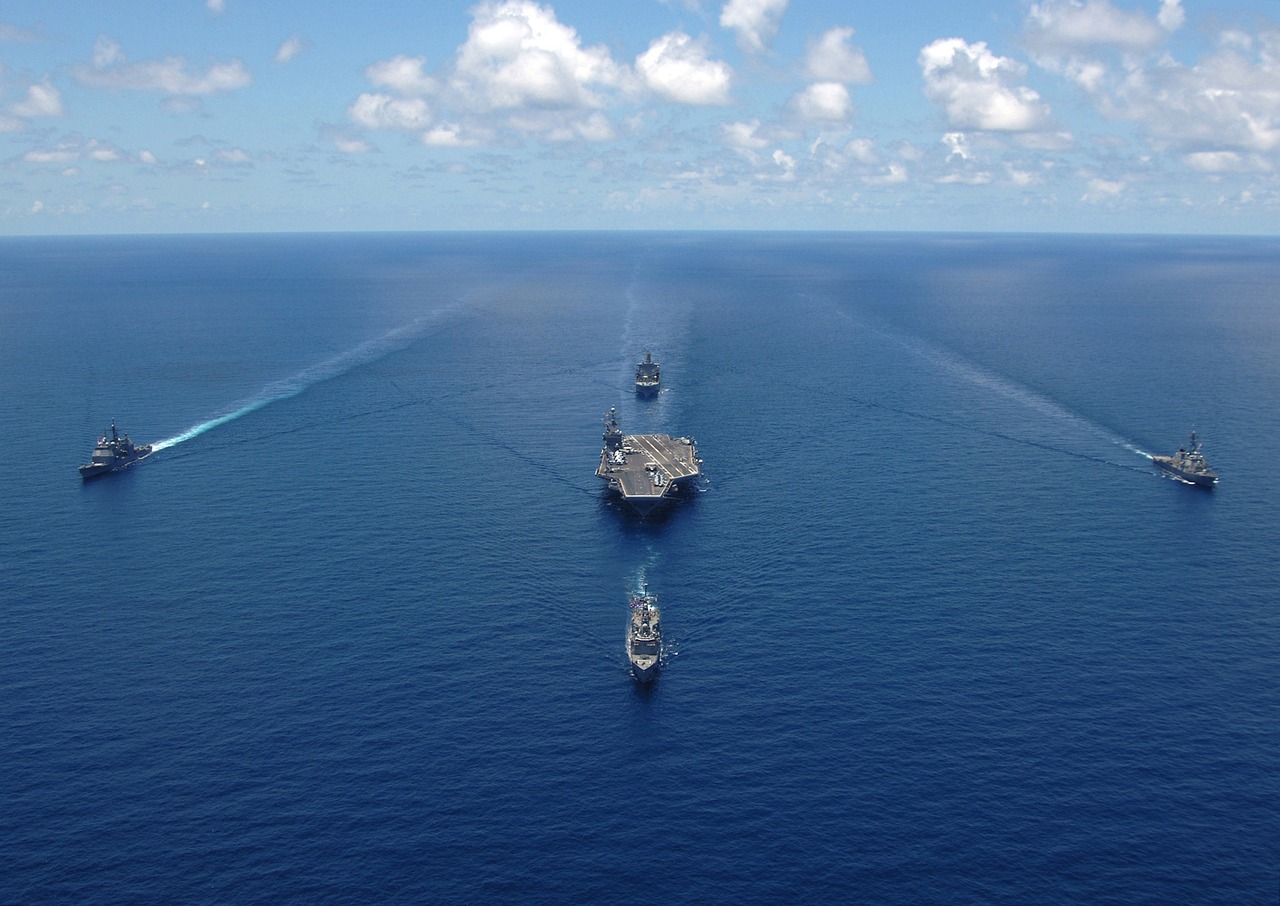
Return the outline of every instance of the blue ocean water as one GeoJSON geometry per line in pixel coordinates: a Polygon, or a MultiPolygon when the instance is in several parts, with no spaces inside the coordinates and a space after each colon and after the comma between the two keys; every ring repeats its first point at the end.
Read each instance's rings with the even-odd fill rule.
{"type": "Polygon", "coordinates": [[[0,239],[0,415],[11,444],[0,487],[7,529],[0,536],[0,902],[555,902],[1274,903],[1280,893],[1280,670],[1275,459],[1280,448],[1280,239],[729,234],[511,234],[0,239]],[[696,436],[706,472],[697,494],[660,517],[640,522],[603,494],[595,475],[601,415],[616,405],[625,431],[696,436]],[[661,599],[669,649],[662,676],[647,690],[630,681],[623,649],[627,594],[645,581],[661,599]],[[136,468],[84,485],[75,471],[112,418],[136,440],[164,447],[136,468]],[[1159,476],[1145,454],[1174,451],[1194,426],[1222,483],[1208,492],[1159,476]],[[663,364],[664,392],[654,401],[633,398],[630,372],[645,349],[663,364]]]}

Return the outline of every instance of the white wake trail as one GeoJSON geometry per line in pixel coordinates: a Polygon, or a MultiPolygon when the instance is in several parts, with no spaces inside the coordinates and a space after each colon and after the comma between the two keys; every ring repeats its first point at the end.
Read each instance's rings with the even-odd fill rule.
{"type": "Polygon", "coordinates": [[[335,378],[362,365],[368,364],[407,346],[441,320],[453,308],[446,308],[424,316],[320,363],[309,366],[296,374],[268,385],[253,397],[238,404],[230,411],[193,426],[178,434],[155,443],[152,449],[159,451],[175,446],[278,401],[294,397],[316,384],[335,378]]]}

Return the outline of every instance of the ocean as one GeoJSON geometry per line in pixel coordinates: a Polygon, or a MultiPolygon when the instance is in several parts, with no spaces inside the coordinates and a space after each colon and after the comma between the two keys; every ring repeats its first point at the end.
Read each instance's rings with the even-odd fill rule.
{"type": "Polygon", "coordinates": [[[1280,560],[1277,556],[1280,354],[1280,238],[701,233],[559,233],[0,238],[0,421],[11,440],[0,483],[6,527],[0,538],[0,903],[771,903],[1001,904],[1276,903],[1280,893],[1280,560]],[[696,437],[705,473],[690,497],[649,520],[633,517],[596,479],[602,417],[616,406],[624,431],[696,437]],[[661,602],[667,651],[652,687],[632,682],[623,648],[628,596],[645,582],[661,602]],[[129,470],[85,483],[76,472],[110,423],[158,451],[129,470]],[[1158,474],[1149,455],[1174,452],[1194,428],[1221,483],[1206,491],[1158,474]],[[632,371],[645,350],[662,364],[663,393],[637,400],[632,371]]]}

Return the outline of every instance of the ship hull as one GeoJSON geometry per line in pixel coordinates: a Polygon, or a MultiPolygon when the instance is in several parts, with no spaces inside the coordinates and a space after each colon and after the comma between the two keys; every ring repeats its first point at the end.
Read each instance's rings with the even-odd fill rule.
{"type": "Polygon", "coordinates": [[[645,684],[652,682],[657,676],[659,669],[659,665],[656,660],[649,663],[639,663],[635,660],[631,660],[631,672],[633,677],[640,683],[645,684]]]}
{"type": "Polygon", "coordinates": [[[1190,473],[1180,469],[1173,465],[1170,457],[1155,456],[1152,461],[1163,471],[1191,484],[1206,488],[1212,488],[1217,484],[1217,475],[1208,475],[1197,473],[1190,473]]]}
{"type": "Polygon", "coordinates": [[[637,383],[635,387],[635,392],[638,397],[654,397],[658,395],[660,387],[656,384],[645,384],[637,383]]]}
{"type": "Polygon", "coordinates": [[[87,464],[79,466],[79,472],[83,480],[88,480],[121,471],[146,458],[151,454],[149,453],[109,465],[103,464],[87,464]]]}

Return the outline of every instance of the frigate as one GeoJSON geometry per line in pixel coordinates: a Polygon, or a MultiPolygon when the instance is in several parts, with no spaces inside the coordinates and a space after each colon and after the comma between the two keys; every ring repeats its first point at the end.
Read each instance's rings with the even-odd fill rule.
{"type": "Polygon", "coordinates": [[[111,437],[104,435],[99,438],[91,456],[91,461],[79,467],[80,475],[86,480],[123,469],[151,454],[153,450],[153,445],[135,445],[127,435],[121,437],[114,422],[110,426],[111,437]]]}
{"type": "Polygon", "coordinates": [[[660,364],[653,361],[650,353],[646,351],[642,362],[637,363],[635,377],[635,391],[638,396],[653,396],[658,394],[660,387],[660,364]]]}
{"type": "Polygon", "coordinates": [[[627,654],[634,677],[642,683],[650,682],[656,675],[660,667],[662,643],[659,610],[656,596],[649,594],[646,582],[641,594],[632,596],[630,603],[630,614],[627,633],[627,654]]]}
{"type": "Polygon", "coordinates": [[[1213,487],[1218,481],[1218,475],[1211,470],[1201,450],[1201,446],[1195,431],[1191,431],[1189,446],[1180,448],[1173,456],[1153,455],[1152,460],[1157,466],[1183,480],[1204,487],[1213,487]]]}

